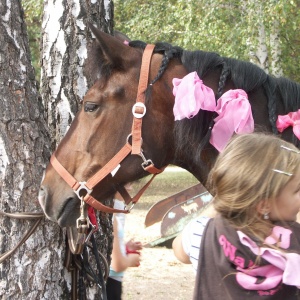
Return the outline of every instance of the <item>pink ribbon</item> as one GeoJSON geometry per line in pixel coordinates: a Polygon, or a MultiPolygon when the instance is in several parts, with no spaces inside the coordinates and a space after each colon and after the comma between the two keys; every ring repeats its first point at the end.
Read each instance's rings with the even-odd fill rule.
{"type": "MultiPolygon", "coordinates": [[[[240,231],[237,231],[240,241],[244,245],[248,247],[254,254],[259,255],[270,263],[273,267],[269,270],[268,274],[264,274],[263,276],[267,278],[269,276],[273,280],[277,282],[278,280],[278,274],[284,284],[300,287],[300,255],[296,253],[285,253],[275,249],[263,247],[258,247],[256,243],[253,241],[246,235],[240,231]]],[[[262,276],[261,274],[251,274],[250,270],[246,270],[238,269],[243,272],[249,275],[262,276]]],[[[263,267],[258,267],[257,270],[265,271],[263,267]]]]}
{"type": "Polygon", "coordinates": [[[203,84],[196,72],[191,72],[181,79],[175,78],[173,80],[173,93],[175,97],[175,101],[173,111],[176,120],[180,120],[184,118],[192,118],[198,113],[200,109],[211,111],[216,111],[219,115],[215,120],[215,124],[212,131],[210,142],[220,153],[223,150],[234,132],[238,134],[246,133],[250,133],[254,131],[254,120],[253,120],[251,107],[246,92],[240,89],[226,91],[218,101],[217,107],[215,103],[215,96],[212,89],[203,84]]]}
{"type": "Polygon", "coordinates": [[[220,153],[222,151],[232,136],[234,132],[238,134],[246,133],[250,133],[254,131],[254,122],[252,114],[251,106],[248,99],[246,92],[240,89],[236,89],[234,90],[230,90],[223,94],[219,100],[215,111],[220,115],[215,119],[215,124],[212,130],[210,142],[220,153]]]}
{"type": "Polygon", "coordinates": [[[173,94],[175,97],[175,103],[173,108],[173,112],[176,120],[180,120],[184,118],[190,118],[194,117],[198,113],[200,109],[211,111],[214,111],[216,106],[214,93],[212,89],[204,85],[202,81],[198,76],[196,72],[192,72],[187,75],[181,79],[175,78],[172,80],[173,86],[173,94]]]}
{"type": "Polygon", "coordinates": [[[300,108],[299,110],[295,112],[291,112],[286,115],[279,115],[276,124],[277,128],[279,132],[283,132],[284,130],[290,126],[294,127],[293,128],[293,132],[300,141],[300,108]]]}

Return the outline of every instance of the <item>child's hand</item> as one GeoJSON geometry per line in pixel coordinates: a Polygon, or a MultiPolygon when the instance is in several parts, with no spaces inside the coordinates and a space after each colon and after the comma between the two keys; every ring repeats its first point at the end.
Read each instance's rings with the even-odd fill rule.
{"type": "Polygon", "coordinates": [[[140,254],[134,253],[130,253],[126,255],[128,256],[127,257],[129,261],[129,267],[138,267],[140,264],[140,254]]]}
{"type": "Polygon", "coordinates": [[[129,253],[139,253],[138,250],[141,250],[143,248],[142,243],[138,241],[135,241],[132,239],[130,240],[126,243],[126,252],[129,253]]]}

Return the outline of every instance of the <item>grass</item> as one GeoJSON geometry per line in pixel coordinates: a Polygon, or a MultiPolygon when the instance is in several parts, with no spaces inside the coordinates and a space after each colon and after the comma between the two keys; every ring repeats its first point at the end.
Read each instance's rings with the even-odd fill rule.
{"type": "MultiPolygon", "coordinates": [[[[140,199],[138,203],[135,208],[139,209],[149,209],[153,204],[174,194],[192,186],[198,183],[198,180],[190,173],[183,169],[176,167],[171,166],[167,168],[164,172],[156,176],[156,177],[149,187],[140,199]]],[[[133,184],[133,195],[151,178],[148,175],[147,177],[133,184]]]]}

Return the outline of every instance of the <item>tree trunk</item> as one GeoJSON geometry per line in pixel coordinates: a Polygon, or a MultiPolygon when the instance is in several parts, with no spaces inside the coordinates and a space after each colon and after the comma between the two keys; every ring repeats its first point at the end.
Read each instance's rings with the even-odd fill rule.
{"type": "Polygon", "coordinates": [[[268,52],[266,42],[266,35],[265,28],[263,23],[261,23],[259,24],[257,40],[258,41],[256,50],[255,52],[256,64],[260,67],[266,72],[268,73],[269,69],[268,56],[268,52]]]}
{"type": "Polygon", "coordinates": [[[248,26],[249,30],[248,31],[247,45],[249,49],[249,60],[253,63],[264,69],[264,71],[268,73],[269,71],[268,52],[266,40],[266,33],[265,29],[263,12],[262,3],[258,2],[255,0],[248,0],[241,5],[241,7],[244,17],[247,18],[251,17],[251,25],[249,22],[248,26]]]}
{"type": "Polygon", "coordinates": [[[279,35],[279,24],[278,20],[274,20],[270,35],[270,45],[272,61],[271,62],[271,71],[273,76],[279,77],[283,76],[283,72],[281,62],[281,45],[279,35]]]}
{"type": "MultiPolygon", "coordinates": [[[[90,30],[87,26],[87,22],[90,22],[107,33],[112,33],[113,9],[113,2],[110,0],[92,1],[76,0],[63,0],[61,1],[45,0],[44,13],[42,28],[42,51],[41,90],[46,113],[47,121],[52,139],[52,151],[55,149],[68,128],[78,110],[80,102],[93,83],[84,73],[84,63],[88,53],[87,49],[93,41],[90,30]]],[[[101,214],[98,218],[100,229],[96,236],[96,241],[98,248],[110,264],[110,256],[112,248],[112,229],[111,218],[106,214],[101,214]]],[[[88,287],[88,299],[99,299],[99,289],[92,287],[88,287]]],[[[61,263],[62,261],[63,257],[59,257],[61,263]]],[[[59,240],[62,237],[54,237],[59,240]]],[[[64,268],[61,264],[60,269],[64,268]]]]}
{"type": "MultiPolygon", "coordinates": [[[[0,93],[1,97],[0,106],[0,181],[1,191],[0,210],[8,213],[21,212],[32,212],[41,211],[37,197],[43,170],[49,157],[50,136],[46,128],[46,123],[43,118],[41,100],[38,94],[35,80],[34,71],[31,65],[26,28],[23,17],[23,12],[19,1],[0,0],[0,93]]],[[[4,261],[0,266],[0,299],[62,299],[66,289],[66,284],[61,271],[61,256],[63,241],[59,228],[48,222],[43,222],[32,236],[18,250],[11,258],[4,261]]],[[[0,217],[0,237],[1,253],[8,251],[16,244],[30,227],[33,221],[19,220],[6,217],[0,217]]]]}
{"type": "MultiPolygon", "coordinates": [[[[43,114],[43,106],[37,90],[33,69],[31,65],[26,28],[23,17],[23,12],[19,1],[0,0],[0,98],[0,211],[9,213],[20,212],[41,212],[37,198],[43,170],[48,162],[50,154],[50,135],[43,114]]],[[[70,275],[63,266],[65,239],[60,228],[52,222],[43,221],[36,231],[16,252],[11,258],[4,261],[0,266],[0,298],[6,300],[13,299],[70,299],[70,275]]],[[[53,59],[43,61],[49,66],[56,66],[52,69],[43,71],[43,89],[45,93],[44,102],[47,106],[47,114],[51,130],[52,137],[60,137],[66,129],[67,124],[66,120],[70,121],[78,106],[78,98],[82,97],[86,90],[85,79],[80,72],[84,58],[86,44],[82,42],[77,49],[70,46],[77,44],[77,40],[73,39],[71,44],[65,44],[70,48],[66,56],[60,57],[63,44],[57,44],[57,57],[53,56],[50,51],[43,52],[53,59]],[[61,62],[72,64],[68,68],[62,67],[60,73],[57,68],[61,62]],[[69,108],[68,113],[64,114],[65,107],[69,108]],[[53,135],[53,127],[58,132],[53,135]],[[55,111],[56,105],[60,110],[55,111]],[[60,124],[57,128],[54,123],[60,124]],[[77,53],[79,58],[74,58],[77,53]]],[[[7,217],[0,217],[0,253],[4,253],[13,247],[29,229],[33,222],[28,220],[18,220],[7,217]]],[[[98,12],[102,14],[102,29],[111,28],[112,16],[112,2],[103,3],[89,6],[91,19],[98,18],[98,12]]],[[[108,218],[102,218],[101,223],[104,230],[98,234],[97,243],[104,242],[102,246],[108,256],[111,250],[111,238],[108,218]]],[[[58,41],[65,40],[71,42],[71,38],[61,34],[65,32],[52,27],[49,33],[48,43],[55,33],[58,41]]],[[[83,12],[75,9],[76,4],[65,1],[63,6],[70,5],[67,9],[69,17],[83,12]],[[69,7],[73,7],[72,14],[69,7]]],[[[94,287],[87,290],[88,299],[99,299],[99,290],[94,287]]],[[[82,34],[80,19],[74,17],[73,21],[78,35],[82,34]]],[[[57,140],[53,139],[52,145],[56,144],[57,140]]],[[[50,21],[49,15],[48,21],[45,18],[44,24],[50,21]]],[[[53,14],[60,14],[60,9],[53,14]]],[[[49,43],[45,46],[53,47],[49,43]]],[[[61,1],[56,1],[57,6],[61,1]]]]}
{"type": "Polygon", "coordinates": [[[108,0],[95,1],[71,0],[64,0],[60,1],[50,0],[46,0],[44,6],[44,14],[42,28],[42,55],[41,88],[43,100],[46,110],[47,121],[51,134],[54,149],[65,134],[78,109],[81,100],[93,82],[89,82],[83,71],[83,65],[87,55],[87,49],[92,41],[91,33],[87,26],[88,21],[92,23],[107,33],[112,33],[112,26],[113,6],[112,1],[108,0]]]}

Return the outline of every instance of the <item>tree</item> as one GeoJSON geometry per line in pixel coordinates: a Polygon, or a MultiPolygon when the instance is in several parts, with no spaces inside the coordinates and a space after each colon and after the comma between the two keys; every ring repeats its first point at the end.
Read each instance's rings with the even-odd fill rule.
{"type": "MultiPolygon", "coordinates": [[[[78,79],[84,58],[79,59],[76,51],[80,52],[85,46],[84,42],[79,48],[72,48],[79,40],[66,34],[70,28],[74,29],[73,36],[80,35],[84,38],[87,33],[86,24],[87,20],[102,24],[101,28],[109,32],[112,20],[112,1],[100,1],[94,4],[80,3],[76,1],[45,1],[46,12],[44,27],[44,34],[50,38],[52,34],[65,40],[65,45],[74,52],[65,51],[64,58],[61,51],[56,58],[51,51],[45,51],[49,45],[54,52],[60,49],[61,44],[44,44],[51,41],[44,36],[43,53],[43,63],[54,68],[50,70],[43,69],[43,86],[42,90],[45,107],[45,112],[36,84],[34,70],[31,64],[26,27],[22,8],[19,1],[0,0],[0,10],[2,18],[0,20],[0,87],[1,93],[0,130],[0,183],[1,191],[0,210],[6,212],[29,212],[40,211],[38,200],[38,192],[43,170],[49,160],[50,153],[68,124],[62,120],[62,111],[57,109],[68,101],[71,113],[75,114],[78,107],[79,97],[84,94],[83,87],[77,82],[87,83],[78,79]],[[57,9],[61,3],[64,17],[51,23],[51,31],[47,31],[47,26],[52,20],[48,14],[50,8],[57,9]],[[64,63],[69,64],[66,60],[68,56],[74,58],[66,71],[64,63]],[[56,67],[61,64],[61,74],[56,67]],[[60,81],[60,86],[53,87],[60,81]],[[66,86],[70,87],[67,94],[66,86]],[[50,124],[49,130],[46,122],[50,124]],[[80,66],[75,65],[80,61],[80,66]]],[[[49,221],[43,221],[34,234],[17,251],[12,258],[3,262],[0,273],[0,299],[69,299],[70,285],[70,275],[63,266],[65,239],[59,226],[49,221]]],[[[6,217],[0,217],[0,236],[1,254],[13,247],[31,225],[32,221],[22,221],[6,217]]],[[[111,239],[104,230],[99,233],[98,243],[105,241],[101,247],[108,256],[111,250],[111,239]]],[[[89,299],[99,298],[99,290],[95,287],[88,287],[89,299]]],[[[110,222],[107,217],[101,220],[102,225],[110,222]]],[[[68,123],[73,119],[68,116],[68,123]]],[[[62,12],[56,10],[54,15],[62,12]]]]}
{"type": "Polygon", "coordinates": [[[300,1],[270,0],[263,1],[243,0],[180,0],[162,1],[154,0],[150,2],[143,0],[115,0],[115,24],[116,29],[125,33],[132,39],[138,39],[148,42],[165,41],[182,47],[188,50],[199,50],[216,52],[222,55],[248,61],[250,60],[258,64],[274,75],[283,75],[300,82],[299,67],[300,59],[298,55],[300,42],[297,29],[300,21],[300,1]]]}

